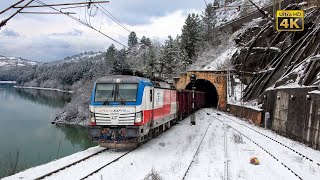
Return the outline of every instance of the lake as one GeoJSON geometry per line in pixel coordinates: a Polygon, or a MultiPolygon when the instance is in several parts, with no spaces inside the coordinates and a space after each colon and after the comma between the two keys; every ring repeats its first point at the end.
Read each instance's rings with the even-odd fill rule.
{"type": "Polygon", "coordinates": [[[16,167],[16,172],[51,161],[51,160],[61,158],[96,145],[88,140],[88,133],[86,129],[81,127],[60,126],[51,124],[56,114],[60,112],[64,105],[71,101],[71,94],[52,91],[28,89],[16,89],[10,84],[0,84],[0,178],[9,175],[12,171],[12,167],[16,167]]]}

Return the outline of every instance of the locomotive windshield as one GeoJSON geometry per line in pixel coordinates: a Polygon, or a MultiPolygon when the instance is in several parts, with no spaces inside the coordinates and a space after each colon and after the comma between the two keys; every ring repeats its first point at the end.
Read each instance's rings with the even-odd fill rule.
{"type": "Polygon", "coordinates": [[[138,84],[98,84],[96,85],[95,98],[95,102],[132,102],[136,101],[136,99],[138,84]]]}
{"type": "Polygon", "coordinates": [[[118,101],[136,101],[137,87],[139,85],[135,84],[118,84],[118,91],[116,99],[118,101]]]}
{"type": "Polygon", "coordinates": [[[97,84],[96,87],[95,98],[95,102],[101,102],[110,101],[114,101],[116,85],[114,84],[97,84]]]}

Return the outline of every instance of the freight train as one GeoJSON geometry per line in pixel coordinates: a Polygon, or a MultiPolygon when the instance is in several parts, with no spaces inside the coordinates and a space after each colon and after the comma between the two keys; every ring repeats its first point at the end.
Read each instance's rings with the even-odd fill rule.
{"type": "Polygon", "coordinates": [[[205,104],[205,93],[201,92],[195,91],[194,102],[194,108],[192,108],[192,91],[188,90],[176,90],[167,83],[163,82],[152,81],[149,79],[141,77],[120,75],[112,75],[114,76],[103,77],[96,80],[92,91],[89,108],[90,112],[89,133],[92,140],[98,142],[102,147],[115,148],[133,148],[160,133],[176,123],[176,122],[189,115],[195,110],[202,108],[205,104]]]}

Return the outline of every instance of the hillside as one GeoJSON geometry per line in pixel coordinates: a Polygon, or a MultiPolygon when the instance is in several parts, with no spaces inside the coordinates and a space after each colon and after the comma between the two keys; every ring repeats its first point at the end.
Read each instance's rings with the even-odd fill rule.
{"type": "Polygon", "coordinates": [[[85,52],[77,54],[70,56],[68,56],[63,59],[46,63],[48,65],[60,65],[64,63],[76,63],[88,60],[104,60],[105,58],[105,53],[103,52],[95,52],[91,51],[89,52],[85,52]]]}
{"type": "Polygon", "coordinates": [[[0,67],[6,67],[23,66],[31,66],[39,64],[39,62],[28,60],[24,59],[20,57],[8,57],[0,55],[0,67]]]}

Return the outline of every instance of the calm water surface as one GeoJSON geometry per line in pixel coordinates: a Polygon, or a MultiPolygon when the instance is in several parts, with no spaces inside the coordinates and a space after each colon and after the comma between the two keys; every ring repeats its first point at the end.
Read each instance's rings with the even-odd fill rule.
{"type": "Polygon", "coordinates": [[[9,175],[12,167],[18,158],[17,171],[48,162],[54,159],[60,158],[96,145],[90,142],[88,138],[87,130],[79,127],[64,127],[53,125],[50,123],[65,104],[69,102],[71,98],[70,94],[51,91],[24,89],[16,89],[12,87],[14,85],[0,84],[0,178],[9,175]]]}

